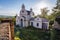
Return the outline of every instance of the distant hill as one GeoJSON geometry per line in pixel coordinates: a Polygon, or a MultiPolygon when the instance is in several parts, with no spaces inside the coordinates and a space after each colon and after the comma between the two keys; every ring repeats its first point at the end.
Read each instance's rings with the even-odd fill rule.
{"type": "Polygon", "coordinates": [[[0,15],[0,18],[13,18],[15,16],[10,16],[0,15]]]}

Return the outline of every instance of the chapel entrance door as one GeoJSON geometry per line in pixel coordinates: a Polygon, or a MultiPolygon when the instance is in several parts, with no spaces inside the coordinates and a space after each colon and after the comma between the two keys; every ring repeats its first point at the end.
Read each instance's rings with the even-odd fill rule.
{"type": "Polygon", "coordinates": [[[21,19],[21,27],[23,27],[23,19],[21,19]]]}
{"type": "Polygon", "coordinates": [[[47,24],[46,23],[42,23],[43,25],[42,24],[42,29],[47,29],[47,24]]]}

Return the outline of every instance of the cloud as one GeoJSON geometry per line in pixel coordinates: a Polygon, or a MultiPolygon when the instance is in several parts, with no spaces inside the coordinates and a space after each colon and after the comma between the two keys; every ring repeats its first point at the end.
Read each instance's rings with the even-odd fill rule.
{"type": "MultiPolygon", "coordinates": [[[[49,10],[51,10],[55,6],[54,3],[53,4],[50,2],[50,0],[40,0],[38,1],[38,0],[35,0],[36,1],[36,3],[34,2],[33,3],[31,2],[32,3],[31,5],[28,5],[26,3],[27,9],[28,9],[28,7],[30,7],[31,6],[33,8],[33,10],[36,16],[37,14],[41,14],[41,8],[48,7],[49,10]],[[32,5],[32,6],[31,5],[32,5]]],[[[0,15],[15,15],[16,14],[19,13],[20,10],[18,10],[19,7],[16,7],[17,5],[13,7],[16,7],[16,8],[11,7],[10,9],[8,9],[10,7],[6,8],[4,6],[3,7],[0,5],[0,15]]],[[[22,4],[20,3],[19,5],[22,4]]],[[[29,1],[30,4],[30,1],[29,1]]],[[[28,3],[28,2],[27,3],[28,3]]]]}
{"type": "Polygon", "coordinates": [[[4,15],[11,16],[15,16],[16,15],[16,11],[12,10],[0,10],[0,15],[4,15]]]}
{"type": "Polygon", "coordinates": [[[41,9],[47,7],[50,11],[55,5],[46,0],[43,0],[37,3],[33,6],[32,5],[33,10],[35,13],[35,15],[40,14],[41,14],[41,9]]]}

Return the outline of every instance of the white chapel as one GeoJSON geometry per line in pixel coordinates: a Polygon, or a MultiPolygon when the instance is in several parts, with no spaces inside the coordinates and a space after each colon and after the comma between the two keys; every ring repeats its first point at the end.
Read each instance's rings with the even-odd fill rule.
{"type": "Polygon", "coordinates": [[[38,16],[36,18],[34,17],[34,13],[32,9],[32,7],[29,11],[25,9],[25,5],[23,3],[20,11],[19,16],[16,16],[16,25],[19,25],[21,27],[26,27],[31,26],[36,28],[47,29],[49,28],[49,22],[46,18],[42,18],[38,16]]]}

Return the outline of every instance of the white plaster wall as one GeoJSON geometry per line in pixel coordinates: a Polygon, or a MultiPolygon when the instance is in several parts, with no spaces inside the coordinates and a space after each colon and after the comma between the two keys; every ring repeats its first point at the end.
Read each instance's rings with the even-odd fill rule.
{"type": "Polygon", "coordinates": [[[34,19],[36,20],[30,21],[30,26],[32,21],[33,22],[33,26],[37,28],[42,28],[42,18],[37,17],[37,18],[34,19]],[[39,23],[39,26],[37,26],[37,23],[39,23]]]}
{"type": "Polygon", "coordinates": [[[34,26],[34,27],[38,28],[42,28],[42,18],[38,17],[36,19],[35,17],[34,26]],[[39,26],[37,26],[37,23],[39,23],[39,26]]]}
{"type": "Polygon", "coordinates": [[[28,25],[28,21],[24,21],[24,27],[27,27],[28,25]]]}
{"type": "Polygon", "coordinates": [[[30,21],[30,25],[31,27],[31,22],[33,22],[33,26],[37,28],[42,28],[42,21],[30,21]],[[37,26],[37,23],[39,23],[39,26],[37,26]]]}
{"type": "Polygon", "coordinates": [[[27,27],[28,25],[28,20],[24,20],[25,19],[21,16],[20,15],[19,23],[17,24],[21,25],[21,19],[23,19],[23,23],[23,27],[27,27]]]}
{"type": "Polygon", "coordinates": [[[27,15],[27,20],[30,20],[31,16],[29,15],[27,15]]]}
{"type": "MultiPolygon", "coordinates": [[[[25,20],[24,19],[24,18],[20,16],[19,21],[19,26],[21,26],[21,19],[25,20]]],[[[23,27],[24,25],[24,20],[23,22],[23,27]]]]}
{"type": "Polygon", "coordinates": [[[36,20],[34,21],[42,21],[42,18],[38,17],[34,19],[36,20]]]}
{"type": "MultiPolygon", "coordinates": [[[[34,24],[34,21],[30,21],[30,26],[31,26],[31,22],[33,22],[33,24],[34,24]]],[[[34,26],[34,25],[33,26],[34,26]]]]}
{"type": "Polygon", "coordinates": [[[42,28],[42,22],[40,21],[34,21],[34,27],[38,28],[42,28]],[[37,26],[37,23],[39,23],[39,26],[37,26]]]}
{"type": "Polygon", "coordinates": [[[34,12],[32,10],[30,13],[31,18],[32,17],[34,17],[34,14],[33,16],[34,12]]]}
{"type": "Polygon", "coordinates": [[[23,13],[21,9],[20,14],[20,16],[24,16],[28,14],[27,13],[25,9],[23,13]]]}

